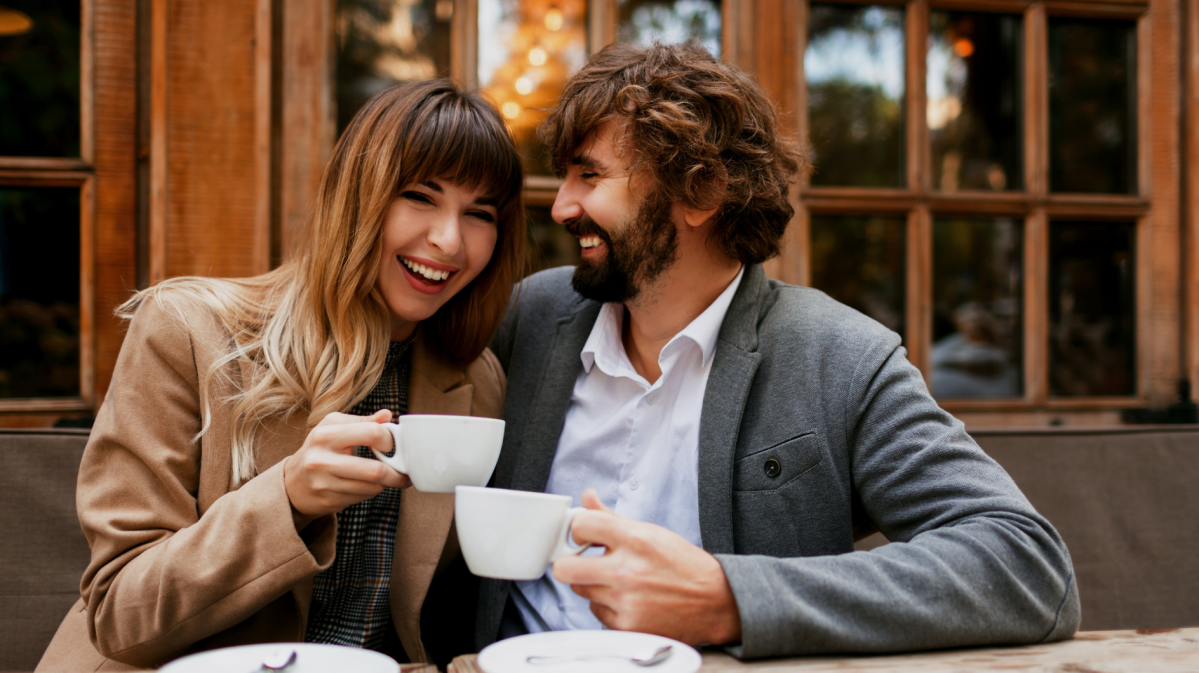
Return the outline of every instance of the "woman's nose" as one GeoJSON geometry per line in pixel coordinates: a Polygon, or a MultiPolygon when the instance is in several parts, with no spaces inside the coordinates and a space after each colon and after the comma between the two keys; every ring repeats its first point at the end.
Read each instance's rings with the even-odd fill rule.
{"type": "Polygon", "coordinates": [[[461,229],[458,215],[454,213],[449,213],[443,216],[438,217],[430,228],[427,238],[428,242],[449,257],[456,256],[462,248],[461,229]]]}

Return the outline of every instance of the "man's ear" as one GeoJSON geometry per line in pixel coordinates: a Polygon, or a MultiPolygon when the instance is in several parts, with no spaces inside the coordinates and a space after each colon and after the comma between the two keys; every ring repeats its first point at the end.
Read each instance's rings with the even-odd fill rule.
{"type": "Polygon", "coordinates": [[[688,226],[695,227],[701,226],[712,219],[719,209],[719,206],[710,209],[700,210],[683,207],[684,220],[688,226]]]}

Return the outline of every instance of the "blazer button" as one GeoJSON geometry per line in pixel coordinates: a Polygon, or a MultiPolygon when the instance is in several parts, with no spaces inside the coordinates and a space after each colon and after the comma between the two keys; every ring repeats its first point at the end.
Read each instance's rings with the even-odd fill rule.
{"type": "Polygon", "coordinates": [[[771,458],[766,461],[764,467],[766,475],[770,478],[777,478],[781,473],[781,464],[777,459],[771,458]]]}

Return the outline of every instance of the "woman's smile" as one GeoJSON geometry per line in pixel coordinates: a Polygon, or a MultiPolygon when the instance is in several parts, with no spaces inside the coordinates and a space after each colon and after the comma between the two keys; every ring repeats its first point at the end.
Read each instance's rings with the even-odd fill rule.
{"type": "Polygon", "coordinates": [[[422,258],[397,255],[396,258],[405,272],[405,276],[414,289],[424,293],[433,294],[440,292],[449,285],[449,280],[460,270],[455,267],[438,263],[422,258]]]}

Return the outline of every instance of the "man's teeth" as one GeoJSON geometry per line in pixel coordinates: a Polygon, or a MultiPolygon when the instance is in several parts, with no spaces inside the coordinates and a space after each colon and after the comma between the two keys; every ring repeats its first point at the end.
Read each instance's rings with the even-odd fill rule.
{"type": "Polygon", "coordinates": [[[445,279],[450,275],[450,271],[443,271],[431,269],[423,265],[401,257],[400,259],[405,266],[414,272],[431,281],[438,282],[445,279]]]}
{"type": "Polygon", "coordinates": [[[588,236],[579,237],[580,244],[583,249],[593,248],[601,244],[601,240],[599,236],[593,235],[588,236]]]}

